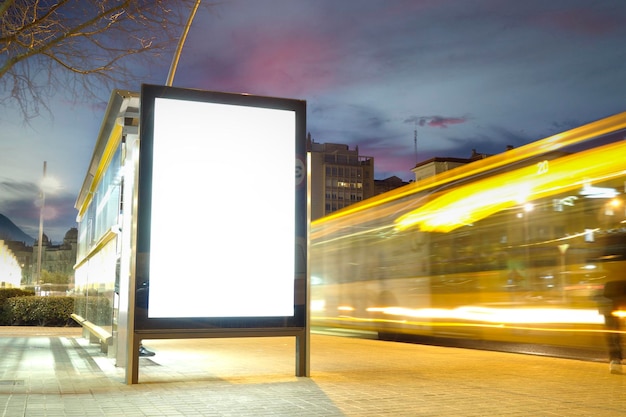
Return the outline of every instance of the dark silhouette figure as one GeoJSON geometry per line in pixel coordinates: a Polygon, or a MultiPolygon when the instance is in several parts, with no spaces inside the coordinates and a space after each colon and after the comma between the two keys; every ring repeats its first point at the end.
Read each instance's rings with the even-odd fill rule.
{"type": "Polygon", "coordinates": [[[607,341],[609,353],[610,369],[610,373],[622,373],[621,363],[623,359],[622,342],[620,333],[621,327],[621,318],[614,313],[621,311],[626,311],[626,280],[608,281],[604,286],[603,293],[600,302],[600,313],[604,315],[605,326],[607,331],[607,341]]]}

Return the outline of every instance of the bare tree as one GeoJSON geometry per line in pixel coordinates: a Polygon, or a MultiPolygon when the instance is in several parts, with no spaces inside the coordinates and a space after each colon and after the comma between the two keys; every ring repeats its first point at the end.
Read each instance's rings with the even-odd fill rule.
{"type": "Polygon", "coordinates": [[[26,122],[39,115],[42,109],[49,110],[48,105],[50,99],[55,93],[62,92],[73,100],[84,102],[98,98],[103,89],[122,88],[138,81],[137,68],[148,66],[155,58],[160,60],[162,66],[167,67],[194,0],[0,0],[0,107],[18,106],[26,122]]]}

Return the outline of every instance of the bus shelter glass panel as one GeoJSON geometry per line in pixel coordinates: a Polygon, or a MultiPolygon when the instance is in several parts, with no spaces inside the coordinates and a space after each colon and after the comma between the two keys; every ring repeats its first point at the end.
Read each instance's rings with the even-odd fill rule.
{"type": "Polygon", "coordinates": [[[75,307],[75,313],[94,324],[111,331],[113,312],[113,302],[116,278],[117,240],[116,228],[119,224],[121,187],[121,146],[111,155],[111,160],[103,172],[89,205],[79,223],[79,234],[75,292],[77,297],[75,307]]]}

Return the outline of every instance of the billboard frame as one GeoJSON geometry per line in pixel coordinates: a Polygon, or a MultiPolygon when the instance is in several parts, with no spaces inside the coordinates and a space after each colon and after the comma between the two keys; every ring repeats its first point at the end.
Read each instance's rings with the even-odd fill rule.
{"type": "MultiPolygon", "coordinates": [[[[140,138],[139,159],[136,164],[138,183],[134,188],[132,253],[131,258],[131,275],[129,293],[129,331],[126,374],[126,383],[138,384],[139,362],[139,347],[144,339],[171,339],[296,336],[296,376],[309,376],[309,332],[308,226],[309,222],[308,193],[308,167],[306,153],[306,102],[301,100],[190,89],[144,84],[141,89],[139,130],[140,138]],[[159,185],[153,173],[154,152],[164,143],[155,143],[155,125],[156,119],[155,102],[166,102],[173,100],[174,104],[197,103],[204,109],[222,108],[276,113],[290,120],[293,113],[293,144],[296,175],[293,181],[293,209],[294,233],[293,293],[286,292],[293,297],[293,314],[263,316],[244,312],[230,316],[212,315],[195,317],[179,316],[150,316],[147,299],[150,293],[150,264],[152,225],[151,221],[153,192],[159,185]]],[[[246,140],[252,140],[253,136],[241,139],[241,152],[246,152],[246,140]]],[[[186,181],[205,182],[210,178],[185,178],[186,181]]],[[[183,255],[176,252],[176,246],[172,245],[173,259],[183,255]]],[[[176,171],[167,173],[173,176],[176,184],[176,171]]],[[[168,146],[178,146],[173,140],[168,146]]],[[[217,142],[221,138],[209,138],[217,142]]],[[[274,126],[266,127],[271,132],[274,126]]],[[[255,169],[264,169],[262,164],[255,169]]]]}

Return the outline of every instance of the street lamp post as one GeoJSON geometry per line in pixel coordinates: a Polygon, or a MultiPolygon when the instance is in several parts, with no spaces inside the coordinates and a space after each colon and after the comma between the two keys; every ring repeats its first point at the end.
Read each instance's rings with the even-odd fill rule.
{"type": "Polygon", "coordinates": [[[42,250],[43,242],[42,243],[43,236],[43,223],[45,203],[45,192],[44,187],[46,176],[47,167],[47,163],[48,162],[44,161],[43,166],[43,178],[42,182],[40,186],[40,218],[39,222],[38,245],[37,270],[36,290],[40,293],[41,277],[42,250]]]}
{"type": "Polygon", "coordinates": [[[173,83],[174,78],[182,50],[195,15],[200,4],[201,0],[196,0],[196,1],[191,11],[183,32],[179,40],[175,54],[173,58],[166,82],[166,86],[171,87],[173,83]]]}

